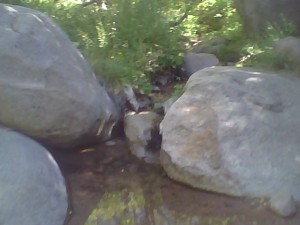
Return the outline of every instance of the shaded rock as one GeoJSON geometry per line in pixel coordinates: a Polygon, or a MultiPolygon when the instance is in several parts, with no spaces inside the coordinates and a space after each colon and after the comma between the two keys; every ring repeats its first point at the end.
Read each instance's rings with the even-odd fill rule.
{"type": "Polygon", "coordinates": [[[114,104],[104,88],[100,86],[91,68],[78,50],[73,47],[70,41],[60,28],[56,25],[45,15],[36,11],[22,7],[0,4],[0,103],[1,107],[0,122],[6,126],[18,130],[47,144],[62,148],[72,148],[96,140],[104,140],[109,138],[111,130],[119,115],[114,104]]]}
{"type": "Polygon", "coordinates": [[[187,83],[185,93],[175,102],[167,113],[161,124],[162,141],[161,162],[165,170],[170,177],[176,180],[201,189],[237,196],[262,197],[270,198],[283,189],[293,195],[296,201],[300,200],[299,140],[300,124],[299,114],[300,110],[300,79],[287,77],[246,69],[240,69],[232,67],[216,67],[202,70],[192,75],[187,83]]]}
{"type": "Polygon", "coordinates": [[[152,81],[155,85],[162,86],[166,85],[171,82],[174,81],[174,76],[168,75],[170,76],[166,75],[155,75],[153,79],[152,77],[152,81]]]}
{"type": "Polygon", "coordinates": [[[161,89],[157,86],[153,86],[151,92],[153,93],[157,93],[161,92],[161,89]]]}
{"type": "Polygon", "coordinates": [[[138,112],[140,107],[139,103],[138,102],[135,94],[132,87],[129,85],[124,85],[123,92],[125,96],[125,100],[128,102],[129,108],[130,109],[134,111],[134,112],[138,112]]]}
{"type": "Polygon", "coordinates": [[[129,148],[133,155],[150,162],[158,162],[161,142],[161,137],[159,133],[159,125],[162,119],[159,115],[153,112],[142,112],[138,114],[129,114],[125,115],[124,120],[124,127],[126,138],[129,144],[129,148]]]}
{"type": "Polygon", "coordinates": [[[215,66],[219,64],[219,60],[217,59],[215,55],[206,53],[199,53],[197,54],[193,53],[189,53],[185,55],[184,60],[183,68],[184,72],[184,76],[185,78],[189,78],[192,74],[198,71],[207,67],[215,66]]]}
{"type": "Polygon", "coordinates": [[[273,52],[284,59],[285,61],[290,62],[296,65],[299,65],[300,61],[299,59],[300,57],[300,39],[295,37],[288,37],[281,39],[274,43],[273,52]]]}
{"type": "Polygon", "coordinates": [[[56,163],[50,154],[40,145],[34,141],[20,134],[4,128],[0,128],[0,213],[0,225],[7,225],[25,224],[32,225],[63,225],[67,214],[68,202],[64,179],[56,163]]]}
{"type": "Polygon", "coordinates": [[[148,110],[152,108],[153,108],[153,101],[151,97],[149,95],[145,94],[138,90],[132,88],[130,85],[126,84],[123,89],[119,94],[118,98],[122,100],[119,100],[119,101],[123,108],[123,112],[131,111],[138,112],[148,110]]]}
{"type": "Polygon", "coordinates": [[[293,23],[296,29],[296,33],[299,34],[300,32],[300,20],[299,15],[300,5],[298,0],[263,0],[265,1],[257,0],[234,0],[235,6],[242,20],[246,30],[249,35],[254,35],[261,34],[266,27],[270,24],[275,26],[276,28],[280,27],[286,30],[287,24],[285,23],[293,23]]]}
{"type": "Polygon", "coordinates": [[[291,216],[296,213],[296,209],[295,202],[292,195],[288,193],[284,192],[281,192],[271,197],[269,204],[271,209],[276,213],[281,216],[286,217],[291,216]]]}

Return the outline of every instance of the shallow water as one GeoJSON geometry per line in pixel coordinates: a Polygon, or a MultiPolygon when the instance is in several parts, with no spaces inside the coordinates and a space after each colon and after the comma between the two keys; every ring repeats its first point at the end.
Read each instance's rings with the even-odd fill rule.
{"type": "Polygon", "coordinates": [[[76,153],[72,152],[55,152],[54,155],[62,169],[69,187],[70,199],[70,216],[65,224],[70,225],[300,225],[300,220],[299,206],[297,215],[287,219],[278,216],[269,211],[264,199],[243,199],[230,197],[197,190],[170,180],[159,166],[145,164],[131,156],[124,140],[116,140],[117,145],[109,147],[102,145],[76,153]]]}

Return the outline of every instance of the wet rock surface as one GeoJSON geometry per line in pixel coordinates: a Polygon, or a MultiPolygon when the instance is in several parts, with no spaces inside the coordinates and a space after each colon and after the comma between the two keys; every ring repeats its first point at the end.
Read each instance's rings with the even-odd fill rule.
{"type": "Polygon", "coordinates": [[[280,217],[269,210],[266,203],[263,199],[250,200],[230,197],[197,190],[175,182],[171,180],[166,176],[161,167],[146,164],[131,156],[125,140],[117,138],[116,145],[109,147],[104,144],[77,152],[53,152],[66,178],[69,188],[71,208],[70,216],[66,225],[123,224],[138,225],[161,224],[172,225],[176,224],[199,225],[211,225],[215,224],[230,225],[251,225],[255,224],[272,225],[299,225],[300,217],[299,212],[293,218],[284,218],[280,217]]]}

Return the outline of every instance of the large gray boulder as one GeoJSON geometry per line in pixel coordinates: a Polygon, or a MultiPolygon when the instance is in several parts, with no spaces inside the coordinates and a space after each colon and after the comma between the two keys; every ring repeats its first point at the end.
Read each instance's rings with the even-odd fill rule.
{"type": "Polygon", "coordinates": [[[46,16],[36,11],[22,7],[0,4],[0,103],[1,107],[0,122],[5,125],[54,146],[65,148],[73,147],[95,139],[107,139],[117,116],[115,106],[104,88],[100,86],[91,68],[78,50],[73,47],[70,41],[60,28],[56,25],[46,16]]]}
{"type": "Polygon", "coordinates": [[[64,179],[56,163],[50,154],[39,144],[29,138],[18,133],[0,127],[0,218],[0,225],[14,225],[18,224],[31,225],[63,225],[67,214],[68,202],[64,179]]]}
{"type": "Polygon", "coordinates": [[[295,78],[245,69],[230,67],[216,67],[204,69],[192,75],[187,83],[185,92],[170,108],[161,124],[162,141],[161,162],[166,172],[171,178],[201,189],[237,196],[262,197],[268,198],[280,192],[290,193],[296,201],[300,201],[300,141],[299,137],[300,129],[300,80],[295,78]]]}
{"type": "Polygon", "coordinates": [[[269,25],[273,25],[278,28],[280,25],[283,29],[287,29],[287,23],[291,23],[295,25],[297,35],[300,34],[300,16],[299,18],[300,5],[298,0],[234,0],[235,5],[240,16],[245,26],[246,31],[251,35],[256,34],[261,34],[264,29],[269,25]]]}

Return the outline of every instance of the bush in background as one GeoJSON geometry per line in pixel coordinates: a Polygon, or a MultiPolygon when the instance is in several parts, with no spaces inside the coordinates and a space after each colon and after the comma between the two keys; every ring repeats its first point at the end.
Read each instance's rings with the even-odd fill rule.
{"type": "Polygon", "coordinates": [[[191,44],[217,37],[223,37],[229,40],[229,44],[223,46],[217,56],[223,62],[228,62],[233,54],[241,57],[239,66],[268,66],[285,65],[282,67],[290,67],[279,58],[271,53],[271,44],[280,37],[287,36],[291,31],[291,26],[288,22],[285,30],[280,30],[270,26],[264,37],[250,38],[243,31],[240,19],[233,5],[232,0],[204,0],[200,1],[178,0],[94,0],[89,4],[82,0],[3,0],[2,2],[20,5],[38,10],[47,14],[55,20],[67,34],[76,47],[82,52],[92,66],[95,72],[106,83],[114,85],[127,83],[147,91],[151,88],[150,79],[153,75],[165,73],[173,73],[181,64],[184,53],[191,44]]]}

